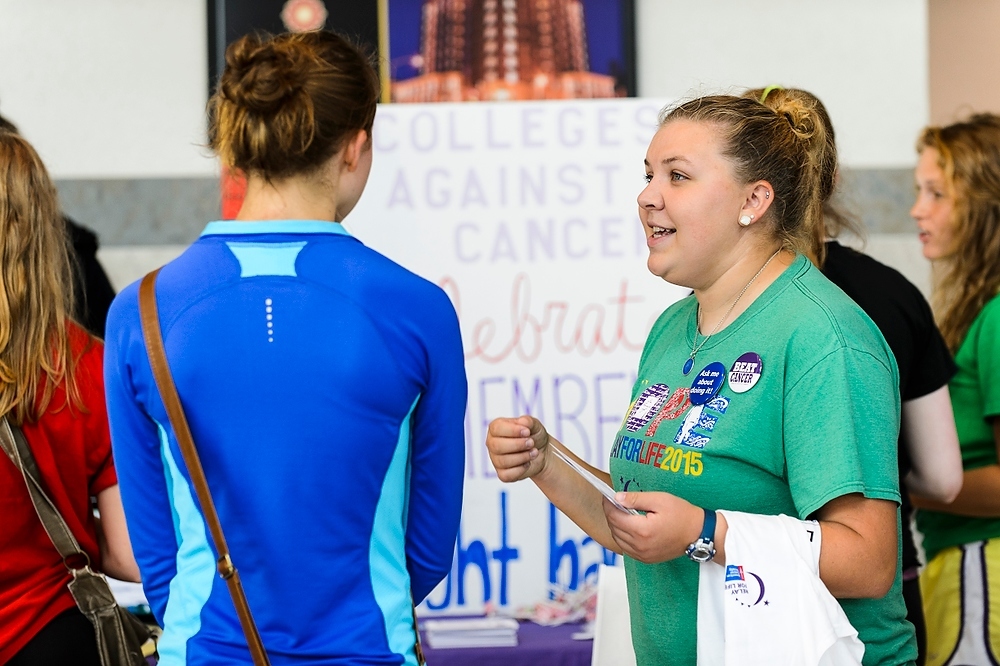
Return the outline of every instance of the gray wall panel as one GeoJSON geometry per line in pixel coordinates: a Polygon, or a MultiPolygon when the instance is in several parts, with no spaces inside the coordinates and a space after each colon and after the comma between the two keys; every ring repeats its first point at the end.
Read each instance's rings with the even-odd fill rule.
{"type": "Polygon", "coordinates": [[[220,196],[218,179],[212,178],[163,178],[155,179],[62,180],[56,181],[63,210],[80,223],[97,232],[102,245],[144,245],[187,244],[194,240],[208,221],[220,219],[220,196]]]}
{"type": "MultiPolygon", "coordinates": [[[[64,210],[81,223],[97,231],[103,245],[184,245],[195,239],[206,223],[220,217],[220,197],[218,181],[213,178],[164,179],[109,180],[61,180],[56,182],[64,210]]],[[[908,213],[913,201],[913,178],[911,169],[845,169],[842,173],[840,199],[847,211],[860,218],[872,234],[916,233],[908,213]]]]}
{"type": "Polygon", "coordinates": [[[916,233],[916,228],[908,213],[914,202],[914,178],[912,169],[844,169],[841,173],[841,182],[837,197],[847,212],[861,219],[871,233],[916,233]]]}

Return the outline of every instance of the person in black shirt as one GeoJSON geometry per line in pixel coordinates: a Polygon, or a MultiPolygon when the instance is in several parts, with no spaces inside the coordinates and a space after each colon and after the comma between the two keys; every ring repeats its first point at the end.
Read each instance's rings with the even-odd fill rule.
{"type": "Polygon", "coordinates": [[[98,239],[96,234],[64,214],[63,217],[71,243],[71,255],[76,273],[74,283],[74,319],[92,334],[102,339],[105,337],[105,326],[109,309],[116,293],[97,257],[98,239]]]}
{"type": "MultiPolygon", "coordinates": [[[[818,268],[859,305],[877,325],[894,354],[899,370],[902,413],[899,453],[899,476],[909,493],[947,503],[958,495],[962,481],[962,465],[947,384],[957,369],[935,323],[931,309],[921,292],[898,271],[833,240],[845,229],[863,237],[863,227],[833,206],[831,199],[836,186],[837,158],[833,127],[825,108],[818,98],[804,90],[770,87],[747,91],[744,95],[772,107],[790,96],[816,107],[825,125],[815,136],[813,156],[825,185],[822,213],[813,216],[812,248],[804,248],[818,268]]],[[[916,627],[919,655],[917,664],[923,664],[926,656],[926,634],[917,572],[920,565],[912,533],[909,527],[913,508],[907,492],[901,492],[903,592],[907,607],[907,617],[916,627]]]]}
{"type": "MultiPolygon", "coordinates": [[[[64,214],[63,218],[71,244],[70,255],[75,274],[73,283],[74,297],[74,309],[73,318],[92,334],[102,339],[105,335],[105,324],[111,303],[116,294],[105,271],[97,258],[98,240],[96,234],[64,214]]],[[[4,117],[0,115],[0,132],[4,131],[19,134],[17,127],[4,117]]]]}

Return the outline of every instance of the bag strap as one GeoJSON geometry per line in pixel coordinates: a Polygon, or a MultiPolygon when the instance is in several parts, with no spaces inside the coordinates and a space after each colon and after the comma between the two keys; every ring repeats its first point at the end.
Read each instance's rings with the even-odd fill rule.
{"type": "Polygon", "coordinates": [[[80,547],[64,519],[44,490],[36,461],[20,428],[11,425],[6,414],[0,421],[0,446],[19,470],[26,483],[33,506],[45,530],[62,559],[65,566],[72,572],[74,568],[70,563],[70,558],[82,557],[84,562],[83,567],[89,567],[89,557],[80,547]]]}
{"type": "Polygon", "coordinates": [[[219,575],[226,581],[255,666],[269,666],[269,661],[244,592],[238,572],[232,561],[223,531],[188,423],[167,362],[159,321],[155,292],[155,283],[159,268],[143,277],[139,291],[139,308],[143,334],[148,357],[155,381],[200,503],[218,556],[217,567],[219,575]]]}

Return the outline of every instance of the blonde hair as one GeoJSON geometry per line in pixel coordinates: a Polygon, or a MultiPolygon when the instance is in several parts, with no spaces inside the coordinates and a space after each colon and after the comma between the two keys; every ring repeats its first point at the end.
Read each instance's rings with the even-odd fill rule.
{"type": "Polygon", "coordinates": [[[955,251],[949,256],[935,262],[935,280],[932,303],[937,321],[946,342],[953,352],[957,351],[973,321],[983,308],[1000,290],[1000,117],[992,114],[976,114],[965,121],[942,127],[929,127],[924,130],[917,144],[918,153],[928,148],[934,148],[939,154],[939,165],[944,173],[946,187],[954,202],[953,215],[955,251]]]}
{"type": "Polygon", "coordinates": [[[865,237],[865,229],[859,221],[832,201],[837,188],[838,156],[833,125],[827,110],[820,100],[810,92],[801,89],[772,86],[767,88],[748,89],[743,97],[756,100],[777,111],[790,103],[804,106],[817,116],[824,131],[814,133],[807,146],[811,154],[810,162],[818,171],[818,192],[822,206],[822,215],[818,218],[814,216],[808,219],[812,226],[808,233],[812,249],[810,256],[821,269],[825,262],[826,238],[836,238],[845,230],[861,238],[865,237]]]}
{"type": "Polygon", "coordinates": [[[786,248],[805,254],[815,261],[811,232],[822,218],[822,189],[821,166],[808,148],[811,143],[825,140],[826,130],[814,106],[790,97],[773,106],[766,106],[756,99],[723,95],[702,97],[665,110],[660,115],[661,127],[675,120],[684,119],[715,124],[723,130],[723,152],[733,165],[737,178],[747,184],[764,179],[772,185],[774,199],[762,221],[769,220],[776,236],[786,248]]]}
{"type": "Polygon", "coordinates": [[[73,305],[72,275],[66,229],[59,211],[55,189],[38,155],[28,142],[11,132],[0,132],[0,413],[7,414],[15,424],[36,420],[49,408],[55,389],[65,381],[67,403],[81,406],[74,376],[75,359],[71,357],[67,323],[73,305]]]}

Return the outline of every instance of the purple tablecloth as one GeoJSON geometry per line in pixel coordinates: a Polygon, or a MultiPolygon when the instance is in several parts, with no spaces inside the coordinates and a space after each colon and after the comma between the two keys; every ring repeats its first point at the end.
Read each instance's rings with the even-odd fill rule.
{"type": "Polygon", "coordinates": [[[531,622],[521,622],[518,633],[519,646],[499,648],[476,648],[430,649],[422,632],[422,641],[428,666],[590,666],[593,640],[572,640],[571,635],[583,629],[581,624],[569,624],[553,627],[544,627],[531,622]]]}

